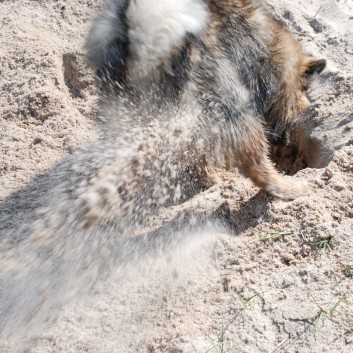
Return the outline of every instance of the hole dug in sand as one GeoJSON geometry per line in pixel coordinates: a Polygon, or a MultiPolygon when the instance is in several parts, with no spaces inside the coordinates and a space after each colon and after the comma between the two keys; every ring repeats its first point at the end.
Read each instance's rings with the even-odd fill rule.
{"type": "Polygon", "coordinates": [[[271,158],[278,169],[288,175],[294,175],[299,171],[306,168],[322,168],[327,166],[331,160],[333,151],[321,141],[311,135],[312,129],[311,127],[309,128],[303,124],[299,123],[291,130],[291,142],[285,146],[279,146],[271,145],[271,158]]]}
{"type": "Polygon", "coordinates": [[[63,70],[64,80],[67,87],[72,98],[83,98],[83,91],[91,84],[85,77],[85,71],[87,71],[87,66],[84,59],[83,55],[76,53],[67,53],[63,55],[63,70]]]}

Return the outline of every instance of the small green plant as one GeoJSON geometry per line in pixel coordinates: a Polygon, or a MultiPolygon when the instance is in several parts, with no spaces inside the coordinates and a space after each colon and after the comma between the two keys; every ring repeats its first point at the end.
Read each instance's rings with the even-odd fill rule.
{"type": "Polygon", "coordinates": [[[332,250],[332,243],[333,237],[329,231],[327,230],[325,231],[326,237],[315,243],[312,244],[317,248],[322,250],[326,253],[332,250]]]}
{"type": "Polygon", "coordinates": [[[334,306],[330,311],[330,314],[332,317],[337,308],[340,304],[342,302],[347,298],[347,293],[345,293],[340,297],[339,298],[339,299],[334,306]]]}
{"type": "Polygon", "coordinates": [[[294,234],[290,231],[283,231],[281,232],[269,232],[264,235],[264,236],[259,239],[260,241],[275,240],[276,240],[283,237],[284,236],[290,235],[294,234]]]}
{"type": "Polygon", "coordinates": [[[208,350],[204,353],[209,353],[215,351],[219,353],[226,353],[225,346],[225,330],[223,326],[221,332],[221,333],[218,340],[216,344],[215,344],[208,350]]]}
{"type": "MultiPolygon", "coordinates": [[[[283,345],[282,342],[280,346],[281,348],[281,352],[289,352],[289,349],[299,340],[303,340],[308,335],[314,335],[319,328],[320,322],[324,327],[324,323],[326,319],[331,320],[329,321],[335,322],[333,318],[335,317],[335,312],[340,304],[346,299],[348,293],[346,293],[339,297],[337,301],[334,306],[330,309],[325,308],[324,306],[318,303],[310,291],[308,290],[309,295],[317,306],[317,310],[314,316],[310,319],[309,324],[304,327],[304,331],[294,338],[285,341],[283,345]]],[[[273,352],[277,352],[277,348],[273,352]]]]}
{"type": "Polygon", "coordinates": [[[247,298],[240,298],[241,301],[243,305],[243,309],[242,310],[243,312],[253,299],[265,293],[265,291],[257,293],[256,293],[250,297],[246,299],[247,298]]]}
{"type": "Polygon", "coordinates": [[[322,323],[322,327],[324,324],[324,320],[327,318],[332,318],[338,306],[346,299],[347,295],[346,293],[339,297],[338,301],[335,304],[330,310],[326,309],[316,301],[312,294],[310,292],[310,295],[315,303],[317,305],[318,309],[316,316],[314,318],[312,325],[312,332],[315,333],[317,329],[320,322],[322,323]]]}
{"type": "Polygon", "coordinates": [[[353,277],[353,269],[351,265],[346,265],[344,269],[344,275],[348,278],[349,278],[353,277]]]}
{"type": "Polygon", "coordinates": [[[259,292],[252,295],[252,296],[248,298],[244,298],[240,297],[241,302],[243,306],[239,313],[242,317],[243,323],[245,326],[246,319],[245,312],[247,308],[255,298],[261,296],[261,295],[266,292],[259,292]]]}
{"type": "Polygon", "coordinates": [[[234,347],[227,348],[227,351],[226,349],[225,340],[226,336],[226,332],[229,326],[233,320],[237,319],[240,315],[244,313],[246,308],[250,305],[251,301],[257,297],[258,297],[265,293],[265,291],[261,292],[259,292],[254,294],[250,297],[248,298],[244,298],[240,297],[241,302],[243,306],[236,314],[234,317],[225,327],[223,326],[219,337],[216,343],[208,350],[204,353],[218,352],[216,353],[226,353],[232,350],[232,352],[234,347]]]}
{"type": "Polygon", "coordinates": [[[222,327],[222,329],[219,342],[220,344],[220,353],[224,353],[225,351],[225,331],[222,327]]]}
{"type": "Polygon", "coordinates": [[[327,312],[322,306],[317,303],[315,304],[318,306],[318,310],[313,322],[312,326],[312,330],[311,331],[315,334],[317,329],[320,322],[321,322],[323,327],[324,323],[325,317],[327,313],[327,312]]]}

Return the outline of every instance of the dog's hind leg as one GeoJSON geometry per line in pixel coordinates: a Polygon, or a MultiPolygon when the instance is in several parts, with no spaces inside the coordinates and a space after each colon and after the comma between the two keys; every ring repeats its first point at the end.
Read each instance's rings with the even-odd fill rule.
{"type": "Polygon", "coordinates": [[[303,182],[290,177],[281,176],[275,168],[269,157],[269,151],[265,130],[260,120],[248,116],[245,120],[246,123],[237,132],[233,151],[235,154],[236,162],[246,176],[251,178],[254,184],[273,195],[285,199],[294,199],[308,191],[308,187],[303,182]]]}

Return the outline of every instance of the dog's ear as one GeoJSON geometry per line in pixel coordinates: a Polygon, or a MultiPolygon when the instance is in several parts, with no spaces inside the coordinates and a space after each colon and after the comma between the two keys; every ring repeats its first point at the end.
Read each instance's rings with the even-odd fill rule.
{"type": "Polygon", "coordinates": [[[308,78],[316,74],[318,75],[319,74],[325,69],[326,65],[326,60],[324,59],[310,59],[306,64],[305,66],[304,75],[308,78]]]}

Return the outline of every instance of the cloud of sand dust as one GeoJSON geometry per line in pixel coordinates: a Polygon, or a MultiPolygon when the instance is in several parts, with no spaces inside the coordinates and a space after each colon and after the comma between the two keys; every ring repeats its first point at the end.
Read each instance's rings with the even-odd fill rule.
{"type": "MultiPolygon", "coordinates": [[[[63,162],[57,174],[53,176],[53,186],[43,198],[41,208],[28,214],[18,229],[13,229],[0,239],[0,332],[14,337],[25,336],[37,333],[53,321],[64,306],[117,276],[129,282],[148,280],[149,276],[157,271],[165,284],[169,285],[176,280],[175,273],[191,275],[192,271],[180,270],[195,267],[202,259],[196,255],[206,243],[211,244],[218,227],[196,214],[175,215],[164,224],[157,216],[164,206],[177,203],[185,197],[185,185],[194,182],[194,173],[183,172],[188,161],[198,162],[193,153],[193,146],[202,147],[202,140],[194,132],[198,128],[193,113],[173,113],[171,118],[170,112],[143,114],[136,112],[129,105],[129,109],[110,112],[115,118],[107,123],[107,133],[105,138],[80,151],[63,162]]],[[[131,287],[121,286],[134,295],[131,287]]]]}

